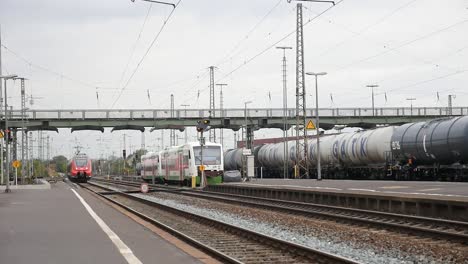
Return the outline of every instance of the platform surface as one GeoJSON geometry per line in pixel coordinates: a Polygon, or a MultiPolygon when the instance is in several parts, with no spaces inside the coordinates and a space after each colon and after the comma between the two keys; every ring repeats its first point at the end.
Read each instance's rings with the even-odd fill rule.
{"type": "Polygon", "coordinates": [[[143,263],[199,263],[197,260],[115,209],[78,187],[62,182],[52,185],[50,190],[14,190],[10,194],[0,193],[0,263],[17,264],[29,263],[42,264],[64,263],[71,264],[80,264],[91,263],[108,264],[129,263],[109,237],[91,216],[71,189],[75,189],[94,211],[133,253],[136,258],[143,263]]]}
{"type": "Polygon", "coordinates": [[[227,185],[234,185],[260,187],[270,187],[288,189],[293,189],[328,192],[351,193],[361,194],[406,197],[413,197],[433,199],[468,202],[468,183],[464,182],[434,182],[412,181],[369,181],[347,180],[326,180],[318,181],[314,179],[253,179],[252,181],[239,183],[224,183],[227,185]]]}

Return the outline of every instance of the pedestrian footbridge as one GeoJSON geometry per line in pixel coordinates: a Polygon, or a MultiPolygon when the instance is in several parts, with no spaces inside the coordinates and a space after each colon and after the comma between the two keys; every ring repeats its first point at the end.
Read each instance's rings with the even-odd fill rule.
{"type": "MultiPolygon", "coordinates": [[[[182,131],[187,127],[196,126],[198,119],[210,118],[212,128],[223,128],[237,130],[246,124],[256,129],[267,128],[275,128],[282,129],[284,120],[289,128],[296,124],[296,108],[287,109],[285,114],[282,108],[243,108],[241,109],[228,109],[211,111],[207,109],[177,109],[173,110],[167,109],[61,109],[13,110],[8,112],[9,127],[16,128],[24,128],[30,131],[37,130],[49,130],[56,131],[60,128],[70,128],[74,131],[83,130],[98,130],[103,131],[107,127],[117,130],[130,129],[144,131],[146,127],[152,130],[165,129],[177,129],[182,131]]],[[[320,127],[324,129],[330,129],[337,125],[343,126],[369,128],[381,125],[397,125],[405,123],[452,116],[468,115],[468,107],[395,107],[390,108],[327,108],[319,109],[320,127]]],[[[315,109],[307,109],[307,118],[315,122],[316,114],[315,109]]]]}

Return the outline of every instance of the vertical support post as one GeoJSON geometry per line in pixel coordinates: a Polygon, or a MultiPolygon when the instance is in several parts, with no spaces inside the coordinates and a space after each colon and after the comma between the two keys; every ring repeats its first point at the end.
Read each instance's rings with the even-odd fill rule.
{"type": "MultiPolygon", "coordinates": [[[[6,183],[6,187],[5,192],[7,193],[11,192],[10,188],[9,173],[9,161],[10,163],[9,156],[9,144],[7,139],[5,139],[5,171],[6,183]]],[[[8,131],[8,119],[7,98],[7,90],[6,79],[4,79],[4,101],[5,99],[4,110],[5,127],[4,131],[8,131]]]]}
{"type": "MultiPolygon", "coordinates": [[[[3,150],[4,144],[3,146],[4,139],[0,139],[0,168],[1,166],[0,176],[1,178],[0,185],[3,184],[4,180],[4,171],[3,154],[3,150]]],[[[1,24],[0,26],[0,75],[3,75],[2,68],[2,43],[1,24]]],[[[0,111],[2,110],[3,106],[3,95],[2,97],[3,91],[3,81],[4,80],[0,79],[0,111]]]]}
{"type": "Polygon", "coordinates": [[[25,126],[26,108],[26,103],[25,84],[25,80],[23,77],[21,80],[21,123],[22,121],[21,137],[21,183],[24,184],[24,177],[26,173],[26,163],[27,157],[26,159],[27,145],[27,134],[25,126]]]}
{"type": "MultiPolygon", "coordinates": [[[[174,146],[176,145],[175,138],[175,131],[174,129],[170,129],[170,146],[174,146]]],[[[170,108],[171,113],[170,114],[172,120],[174,117],[174,96],[175,95],[171,94],[171,110],[170,108]]]]}
{"type": "Polygon", "coordinates": [[[283,164],[283,175],[284,179],[289,178],[288,171],[288,144],[287,140],[288,136],[288,127],[287,122],[288,118],[287,105],[287,71],[286,54],[286,50],[289,49],[293,49],[290,47],[277,47],[277,49],[283,49],[282,70],[283,93],[283,164]]]}
{"type": "MultiPolygon", "coordinates": [[[[17,139],[17,130],[16,128],[12,128],[11,130],[12,136],[12,152],[11,157],[12,155],[12,160],[17,160],[18,158],[18,153],[17,148],[18,144],[17,139]]],[[[12,113],[11,111],[10,113],[12,113]]]]}
{"type": "Polygon", "coordinates": [[[205,176],[205,172],[203,156],[203,150],[205,143],[205,139],[203,135],[203,131],[201,131],[200,134],[200,166],[201,174],[200,187],[204,188],[205,186],[206,188],[207,181],[205,176]]]}
{"type": "MultiPolygon", "coordinates": [[[[223,86],[227,86],[227,84],[215,84],[220,87],[220,101],[219,105],[221,121],[222,123],[224,119],[223,102],[224,104],[223,91],[223,86]]],[[[224,148],[223,128],[220,128],[220,143],[224,148]]]]}
{"type": "MultiPolygon", "coordinates": [[[[214,71],[215,67],[214,66],[210,66],[209,68],[210,72],[210,97],[209,110],[210,110],[209,114],[209,118],[215,117],[215,104],[214,77],[214,71]]],[[[209,132],[209,141],[212,142],[216,142],[216,134],[214,129],[210,129],[209,132]]]]}
{"type": "Polygon", "coordinates": [[[457,98],[456,97],[455,95],[448,95],[448,111],[447,111],[449,116],[451,116],[453,113],[453,99],[457,98]]]}
{"type": "Polygon", "coordinates": [[[144,150],[146,148],[145,141],[145,131],[143,131],[141,135],[141,150],[144,150]]]}
{"type": "Polygon", "coordinates": [[[164,148],[164,142],[165,144],[164,139],[164,130],[161,130],[161,139],[160,137],[161,141],[161,150],[165,149],[164,148]]]}
{"type": "Polygon", "coordinates": [[[371,88],[372,104],[372,116],[375,116],[375,97],[374,88],[380,87],[378,86],[380,85],[372,84],[371,85],[367,85],[366,87],[371,88]]]}
{"type": "MultiPolygon", "coordinates": [[[[186,125],[185,127],[184,125],[184,140],[185,144],[188,142],[187,129],[186,125]]],[[[184,119],[187,119],[187,107],[191,105],[187,104],[182,104],[181,107],[182,105],[185,109],[184,110],[184,119]]]]}
{"type": "Polygon", "coordinates": [[[317,156],[317,180],[322,180],[321,171],[321,164],[320,145],[320,133],[319,126],[320,128],[319,110],[319,106],[318,97],[319,99],[318,90],[318,77],[319,76],[315,75],[316,96],[316,134],[317,156]]]}
{"type": "MultiPolygon", "coordinates": [[[[1,28],[1,24],[0,27],[0,76],[3,75],[2,68],[2,39],[1,28]]],[[[3,81],[2,83],[0,79],[0,110],[3,106],[3,98],[2,93],[3,95],[3,81]]]]}
{"type": "Polygon", "coordinates": [[[297,13],[296,48],[296,162],[297,176],[301,178],[309,178],[308,150],[306,132],[306,94],[305,83],[304,60],[304,49],[303,26],[302,3],[297,3],[297,13]]]}

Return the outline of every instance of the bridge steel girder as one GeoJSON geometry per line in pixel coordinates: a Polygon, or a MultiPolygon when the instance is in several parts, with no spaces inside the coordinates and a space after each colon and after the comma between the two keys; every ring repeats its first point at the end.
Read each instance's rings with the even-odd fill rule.
{"type": "Polygon", "coordinates": [[[122,125],[114,126],[111,131],[112,132],[122,130],[137,130],[143,133],[145,131],[145,127],[143,126],[127,124],[128,125],[122,125]]]}
{"type": "Polygon", "coordinates": [[[71,129],[71,133],[75,132],[76,131],[93,130],[98,131],[102,131],[100,132],[104,133],[104,127],[98,126],[91,126],[87,125],[85,126],[80,126],[72,127],[71,129]]]}
{"type": "MultiPolygon", "coordinates": [[[[28,120],[25,126],[27,130],[48,130],[57,131],[58,128],[71,128],[75,131],[83,127],[96,128],[102,132],[101,128],[114,128],[114,130],[131,129],[140,130],[146,127],[151,127],[152,131],[160,129],[177,129],[183,132],[186,127],[195,127],[199,118],[173,119],[151,119],[147,118],[117,119],[103,119],[53,119],[43,120],[39,119],[33,120],[28,120]]],[[[320,128],[327,130],[332,128],[336,125],[343,125],[350,127],[372,128],[378,125],[400,125],[406,123],[424,121],[440,118],[447,118],[447,116],[431,115],[426,116],[369,116],[361,117],[349,116],[321,117],[320,128]]],[[[272,128],[283,129],[283,117],[249,117],[246,124],[257,128],[255,129],[272,128]]],[[[226,119],[217,117],[211,119],[210,124],[212,128],[221,128],[230,129],[237,131],[241,126],[245,126],[245,121],[244,117],[239,117],[229,118],[229,124],[226,124],[226,119]]],[[[22,128],[22,121],[18,119],[9,120],[9,127],[18,128],[22,128]]],[[[288,129],[297,123],[293,116],[287,119],[288,129]]],[[[316,116],[308,116],[307,119],[313,120],[316,116]]]]}

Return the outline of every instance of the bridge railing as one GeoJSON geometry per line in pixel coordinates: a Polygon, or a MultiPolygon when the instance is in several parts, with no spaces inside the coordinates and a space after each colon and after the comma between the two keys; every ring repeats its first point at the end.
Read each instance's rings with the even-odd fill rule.
{"type": "MultiPolygon", "coordinates": [[[[78,109],[56,110],[45,109],[43,110],[26,110],[24,119],[41,119],[45,120],[76,119],[164,119],[177,118],[175,119],[192,118],[223,117],[230,118],[244,118],[246,113],[248,117],[265,118],[279,118],[284,116],[282,108],[250,108],[248,109],[228,109],[211,111],[207,109],[176,109],[172,114],[170,109],[111,109],[113,110],[100,109],[82,110],[78,109]]],[[[370,117],[374,116],[379,117],[416,116],[432,116],[430,117],[457,115],[468,115],[468,107],[415,107],[411,108],[407,107],[391,107],[387,108],[375,108],[374,111],[370,108],[322,108],[318,110],[321,117],[370,117]]],[[[10,117],[16,120],[21,119],[22,113],[20,110],[14,110],[10,112],[10,117]]],[[[295,108],[288,108],[285,115],[290,118],[295,118],[295,108]]],[[[307,109],[307,115],[312,117],[316,116],[316,109],[307,109]]]]}

